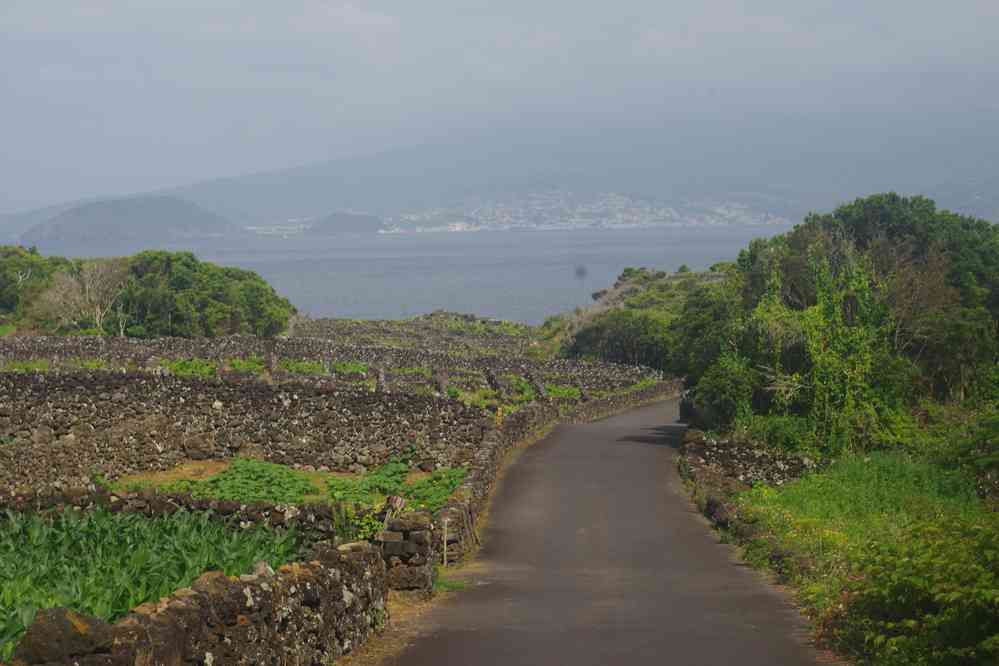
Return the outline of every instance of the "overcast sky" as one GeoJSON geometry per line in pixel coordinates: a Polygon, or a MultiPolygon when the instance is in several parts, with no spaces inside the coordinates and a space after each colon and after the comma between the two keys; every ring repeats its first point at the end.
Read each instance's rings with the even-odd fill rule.
{"type": "Polygon", "coordinates": [[[735,120],[744,113],[794,112],[823,115],[874,110],[888,117],[917,110],[960,109],[999,113],[999,0],[619,0],[612,2],[541,0],[339,2],[334,0],[0,0],[0,212],[87,196],[124,193],[270,169],[482,132],[536,128],[626,126],[665,114],[714,114],[735,120]]]}

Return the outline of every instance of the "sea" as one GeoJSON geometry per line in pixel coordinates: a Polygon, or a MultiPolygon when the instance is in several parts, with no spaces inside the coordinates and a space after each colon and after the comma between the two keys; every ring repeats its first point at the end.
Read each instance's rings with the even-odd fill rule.
{"type": "Polygon", "coordinates": [[[308,316],[377,319],[400,319],[441,309],[536,324],[551,316],[592,303],[592,293],[610,286],[626,267],[647,267],[672,272],[684,264],[697,271],[722,260],[733,260],[752,238],[770,236],[788,230],[784,225],[676,227],[558,231],[498,231],[330,236],[326,238],[270,237],[231,251],[216,249],[203,258],[256,271],[308,316]]]}

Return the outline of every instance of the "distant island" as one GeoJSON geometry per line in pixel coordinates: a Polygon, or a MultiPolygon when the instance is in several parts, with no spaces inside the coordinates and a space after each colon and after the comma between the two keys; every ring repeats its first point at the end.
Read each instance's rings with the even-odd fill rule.
{"type": "Polygon", "coordinates": [[[69,248],[75,251],[88,248],[102,250],[108,247],[162,247],[169,244],[238,237],[246,234],[245,230],[220,215],[178,197],[150,195],[85,203],[65,209],[46,220],[35,225],[21,235],[20,240],[25,246],[39,246],[49,251],[69,248]]]}

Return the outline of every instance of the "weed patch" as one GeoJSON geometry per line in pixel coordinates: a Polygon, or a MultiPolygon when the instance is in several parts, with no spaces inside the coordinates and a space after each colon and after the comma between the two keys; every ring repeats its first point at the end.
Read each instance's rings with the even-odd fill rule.
{"type": "Polygon", "coordinates": [[[913,664],[993,663],[999,655],[999,527],[999,519],[976,497],[971,480],[965,475],[896,452],[845,457],[822,471],[780,488],[759,486],[739,496],[740,513],[764,535],[747,544],[746,558],[759,565],[773,565],[797,587],[805,603],[816,614],[826,637],[841,649],[856,656],[875,655],[878,664],[913,664]],[[774,552],[786,554],[775,562],[774,552]]]}
{"type": "Polygon", "coordinates": [[[51,364],[49,360],[45,359],[33,359],[24,361],[8,361],[3,367],[3,371],[8,372],[28,373],[45,372],[51,370],[51,364]]]}
{"type": "Polygon", "coordinates": [[[237,358],[229,359],[227,364],[230,369],[236,372],[258,375],[263,373],[265,369],[265,364],[261,358],[254,356],[246,358],[237,358]]]}
{"type": "Polygon", "coordinates": [[[546,384],[545,389],[548,396],[556,399],[579,400],[581,397],[581,392],[579,388],[573,386],[553,384],[546,384]]]}
{"type": "Polygon", "coordinates": [[[321,375],[326,374],[326,369],[323,364],[317,361],[300,360],[292,359],[284,359],[279,362],[280,367],[291,373],[309,375],[321,375]]]}
{"type": "Polygon", "coordinates": [[[229,467],[205,480],[179,480],[165,484],[160,488],[167,492],[187,492],[197,497],[206,497],[243,502],[264,502],[288,504],[299,504],[316,493],[316,487],[301,473],[282,465],[244,458],[234,459],[229,467]]]}
{"type": "Polygon", "coordinates": [[[339,374],[352,375],[365,375],[368,371],[369,367],[366,363],[354,361],[338,361],[333,364],[334,371],[339,374]]]}

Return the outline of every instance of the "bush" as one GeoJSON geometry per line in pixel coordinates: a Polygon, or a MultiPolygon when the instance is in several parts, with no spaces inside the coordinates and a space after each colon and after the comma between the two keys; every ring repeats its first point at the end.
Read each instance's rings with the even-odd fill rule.
{"type": "Polygon", "coordinates": [[[738,415],[743,414],[748,415],[754,390],[759,381],[757,373],[751,368],[748,360],[732,353],[725,353],[707,369],[697,386],[694,401],[703,423],[698,424],[707,429],[724,429],[732,425],[738,415]]]}
{"type": "Polygon", "coordinates": [[[769,446],[790,452],[816,449],[814,426],[807,417],[788,415],[760,415],[750,414],[737,419],[737,428],[745,431],[752,440],[764,443],[769,446]]]}
{"type": "Polygon", "coordinates": [[[877,654],[879,664],[999,664],[999,528],[996,524],[946,520],[923,522],[907,530],[899,541],[873,543],[863,553],[858,564],[861,575],[848,586],[843,612],[831,623],[839,643],[859,655],[877,654]]]}

